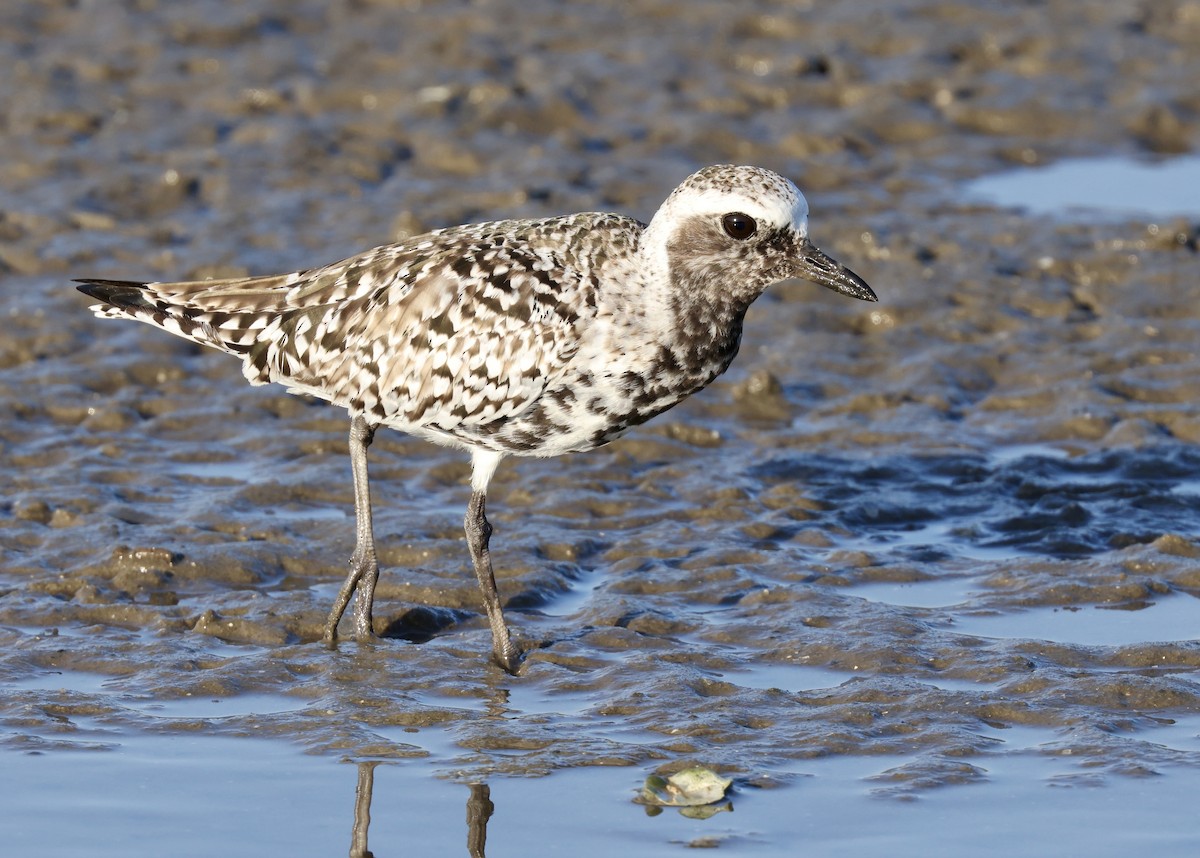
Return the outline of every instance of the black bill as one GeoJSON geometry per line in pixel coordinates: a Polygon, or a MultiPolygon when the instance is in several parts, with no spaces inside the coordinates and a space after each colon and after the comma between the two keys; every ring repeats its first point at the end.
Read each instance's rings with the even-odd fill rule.
{"type": "Polygon", "coordinates": [[[877,296],[864,280],[852,271],[827,255],[806,239],[799,249],[799,257],[796,264],[796,277],[828,288],[836,292],[867,301],[878,301],[877,296]]]}

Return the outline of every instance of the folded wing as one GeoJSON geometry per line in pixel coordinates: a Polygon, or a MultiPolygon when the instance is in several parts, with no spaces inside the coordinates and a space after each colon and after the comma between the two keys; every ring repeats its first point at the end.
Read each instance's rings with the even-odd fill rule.
{"type": "Polygon", "coordinates": [[[278,382],[350,409],[374,421],[454,432],[455,426],[484,424],[523,412],[553,382],[577,347],[583,319],[578,308],[595,305],[577,295],[589,285],[558,258],[525,242],[514,242],[502,222],[491,231],[477,228],[448,230],[401,244],[385,246],[322,268],[277,276],[175,283],[143,283],[102,280],[80,281],[80,290],[102,302],[91,307],[98,316],[135,318],[191,340],[242,357],[244,374],[254,384],[278,382]]]}

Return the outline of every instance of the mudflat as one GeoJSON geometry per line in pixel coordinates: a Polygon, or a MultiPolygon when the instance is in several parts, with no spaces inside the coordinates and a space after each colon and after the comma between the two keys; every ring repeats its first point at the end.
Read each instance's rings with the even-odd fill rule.
{"type": "Polygon", "coordinates": [[[1102,154],[1141,159],[1189,154],[1200,140],[1200,9],[1195,2],[897,3],[213,3],[39,3],[0,12],[4,134],[0,134],[0,465],[7,478],[0,525],[0,718],[9,749],[71,750],[142,732],[266,737],[354,761],[428,758],[403,732],[445,731],[440,770],[468,780],[606,764],[668,770],[696,760],[743,778],[769,779],[819,757],[903,756],[869,784],[877,794],[908,798],[944,785],[985,782],[1009,729],[1036,729],[1040,751],[1073,757],[1063,782],[1095,785],[1200,762],[1196,750],[1159,744],[1156,729],[1200,709],[1200,445],[1200,206],[1190,214],[1031,214],[966,194],[963,183],[979,175],[1102,154]],[[809,196],[813,241],[866,278],[881,302],[863,305],[800,282],[779,283],[750,310],[739,359],[709,390],[596,453],[503,463],[489,498],[498,582],[514,632],[531,651],[518,679],[493,666],[461,529],[469,466],[463,455],[381,430],[370,452],[380,558],[377,646],[322,648],[320,629],[354,542],[345,412],[243,381],[237,362],[140,325],[94,320],[70,278],[178,279],[274,273],[318,265],[427,229],[474,221],[598,210],[649,217],[670,189],[699,165],[754,163],[788,174],[809,196]],[[250,700],[225,718],[171,713],[172,700],[250,700]]]}

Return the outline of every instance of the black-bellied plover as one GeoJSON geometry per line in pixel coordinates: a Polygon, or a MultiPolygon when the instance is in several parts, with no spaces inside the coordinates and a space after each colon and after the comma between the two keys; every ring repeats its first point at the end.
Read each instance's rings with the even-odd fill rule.
{"type": "Polygon", "coordinates": [[[747,307],[772,283],[797,277],[870,302],[877,297],[863,280],[819,250],[807,237],[808,203],[794,184],[774,172],[750,166],[712,166],[691,175],[668,197],[648,225],[616,214],[588,213],[543,219],[501,221],[443,229],[383,246],[330,265],[284,275],[177,283],[82,280],[78,289],[102,302],[90,308],[100,317],[130,317],[242,358],[244,375],[253,384],[277,383],[349,409],[349,445],[356,505],[356,543],[348,573],[323,630],[326,642],[335,642],[339,621],[356,592],[355,633],[360,640],[371,638],[373,594],[378,574],[367,473],[367,450],[379,425],[470,452],[473,472],[464,529],[500,665],[512,673],[522,657],[506,626],[493,574],[485,505],[487,487],[499,462],[507,455],[547,457],[599,447],[705,387],[727,368],[737,352],[747,307]]]}

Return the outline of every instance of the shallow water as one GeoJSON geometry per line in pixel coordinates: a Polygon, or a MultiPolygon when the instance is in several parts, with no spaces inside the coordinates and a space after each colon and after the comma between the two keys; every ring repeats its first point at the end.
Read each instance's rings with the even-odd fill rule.
{"type": "Polygon", "coordinates": [[[1197,219],[1154,195],[1152,214],[1081,216],[1050,164],[1097,157],[1193,163],[1200,36],[1184,4],[1047,3],[999,14],[989,6],[921,0],[900,5],[640,4],[472,4],[202,3],[35,4],[0,13],[6,121],[0,151],[0,289],[10,323],[0,330],[0,463],[9,479],[0,514],[0,754],[10,787],[0,802],[0,840],[22,855],[349,851],[358,788],[374,778],[369,847],[376,854],[461,852],[490,790],[490,854],[660,854],[690,844],[741,854],[1051,854],[1066,836],[1086,854],[1193,855],[1200,837],[1189,802],[1200,766],[1200,386],[1197,219]],[[740,358],[709,390],[602,450],[552,461],[505,461],[488,502],[500,590],[528,660],[516,678],[494,668],[461,533],[469,467],[460,455],[382,431],[370,451],[381,564],[377,645],[317,643],[354,537],[344,414],[277,389],[246,387],[236,364],[145,327],[94,320],[67,281],[78,276],[169,278],[264,273],[323,263],[418,230],[472,220],[602,209],[648,218],[666,193],[698,165],[728,161],[763,163],[795,177],[810,197],[813,240],[871,282],[882,301],[868,306],[798,283],[777,284],[750,311],[740,358]],[[647,812],[632,800],[647,774],[706,764],[734,778],[733,809],[703,820],[647,812]],[[1057,197],[1047,214],[963,193],[964,182],[1019,167],[1057,197]]]}
{"type": "Polygon", "coordinates": [[[1142,605],[1107,607],[1103,606],[1042,608],[1016,614],[996,614],[972,615],[955,618],[955,626],[961,632],[988,637],[1024,638],[1085,646],[1132,646],[1154,641],[1195,641],[1197,632],[1197,612],[1200,607],[1191,596],[1177,596],[1142,605]]]}
{"type": "Polygon", "coordinates": [[[1075,216],[1100,215],[1111,217],[1171,217],[1200,215],[1200,200],[1194,190],[1200,185],[1200,157],[1189,156],[1148,163],[1117,157],[1068,160],[1038,169],[1018,169],[980,178],[967,184],[965,191],[997,205],[1020,208],[1034,214],[1043,215],[1067,212],[1075,216]]]}
{"type": "MultiPolygon", "coordinates": [[[[299,753],[272,741],[194,736],[136,736],[120,741],[122,778],[112,781],[112,751],[88,750],[11,756],[5,770],[25,787],[6,803],[16,823],[5,826],[7,849],[33,855],[49,846],[58,854],[125,855],[132,836],[184,856],[233,851],[243,853],[337,854],[364,840],[374,854],[468,854],[468,843],[484,842],[490,856],[563,854],[656,856],[678,846],[717,847],[733,855],[794,856],[797,845],[822,855],[964,854],[1048,854],[1066,841],[1081,854],[1116,855],[1152,842],[1160,854],[1186,854],[1197,838],[1179,831],[1176,820],[1190,814],[1195,772],[1172,766],[1160,777],[1129,777],[1101,788],[1041,730],[996,731],[992,750],[982,759],[955,767],[963,787],[929,794],[920,812],[938,822],[936,843],[912,825],[913,804],[885,800],[888,792],[914,760],[903,757],[832,757],[810,761],[765,783],[737,783],[727,811],[699,821],[669,810],[653,816],[631,801],[641,785],[630,768],[569,769],[541,779],[497,779],[484,788],[429,778],[425,767],[409,763],[351,764],[299,753]],[[367,824],[355,827],[355,789],[369,786],[367,824]],[[43,800],[67,779],[74,785],[71,796],[50,810],[43,800]],[[74,821],[68,828],[55,824],[66,814],[74,821]],[[780,820],[787,820],[787,839],[779,837],[780,820]]],[[[1183,731],[1194,748],[1197,724],[1183,731]]]]}

